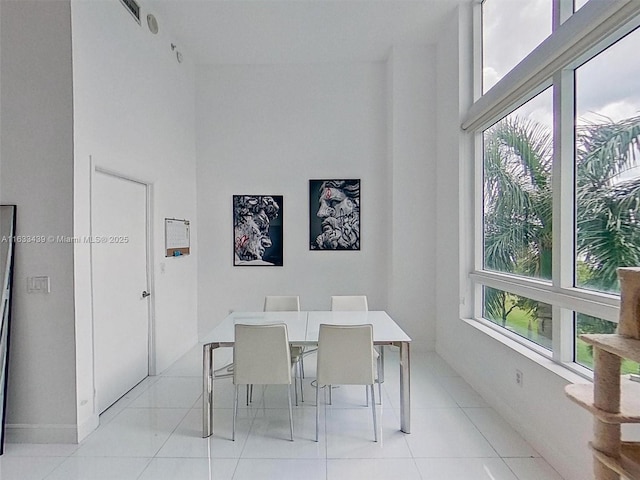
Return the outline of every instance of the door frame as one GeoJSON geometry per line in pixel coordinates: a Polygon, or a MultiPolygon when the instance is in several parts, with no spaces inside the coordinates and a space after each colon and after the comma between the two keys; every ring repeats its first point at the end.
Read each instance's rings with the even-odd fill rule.
{"type": "MultiPolygon", "coordinates": [[[[148,376],[156,375],[155,321],[155,296],[153,262],[153,186],[151,182],[122,173],[112,169],[101,167],[90,156],[90,206],[89,211],[90,237],[93,238],[94,190],[95,175],[98,173],[108,175],[124,181],[132,182],[145,187],[146,219],[145,231],[146,239],[146,276],[147,288],[152,294],[148,299],[148,376]]],[[[94,403],[93,401],[94,413],[99,414],[96,410],[97,402],[96,397],[98,393],[95,382],[95,367],[96,363],[95,352],[94,295],[94,275],[93,271],[94,261],[93,243],[91,241],[90,246],[91,303],[91,322],[93,377],[94,403]]]]}

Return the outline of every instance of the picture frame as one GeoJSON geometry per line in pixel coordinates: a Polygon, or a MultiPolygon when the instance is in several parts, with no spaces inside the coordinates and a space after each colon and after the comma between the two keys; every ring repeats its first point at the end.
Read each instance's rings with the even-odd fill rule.
{"type": "Polygon", "coordinates": [[[361,206],[361,179],[311,179],[309,183],[309,250],[334,250],[359,251],[361,236],[360,222],[361,206]]]}
{"type": "Polygon", "coordinates": [[[283,195],[233,195],[233,266],[283,266],[283,195]]]}

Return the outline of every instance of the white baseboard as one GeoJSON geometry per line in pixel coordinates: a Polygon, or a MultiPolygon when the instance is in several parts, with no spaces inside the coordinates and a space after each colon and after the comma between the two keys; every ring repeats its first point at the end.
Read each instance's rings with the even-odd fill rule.
{"type": "Polygon", "coordinates": [[[7,443],[23,443],[46,444],[52,443],[67,444],[74,444],[78,443],[78,429],[76,425],[70,424],[6,424],[5,429],[7,443]]]}
{"type": "Polygon", "coordinates": [[[77,442],[79,443],[97,428],[100,424],[98,415],[93,415],[83,423],[78,426],[77,433],[77,442]]]}

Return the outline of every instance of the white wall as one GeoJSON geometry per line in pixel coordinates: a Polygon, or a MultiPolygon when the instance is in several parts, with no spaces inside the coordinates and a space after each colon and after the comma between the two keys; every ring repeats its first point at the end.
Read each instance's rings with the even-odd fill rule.
{"type": "Polygon", "coordinates": [[[472,140],[460,132],[461,114],[470,104],[471,76],[466,67],[471,64],[470,10],[462,9],[459,17],[452,18],[443,28],[437,52],[437,90],[439,99],[444,99],[438,105],[438,140],[437,193],[438,205],[437,260],[437,351],[505,418],[525,437],[566,480],[583,480],[592,478],[592,460],[587,444],[591,437],[592,418],[588,414],[566,398],[563,389],[569,381],[568,376],[554,373],[552,362],[540,363],[540,359],[509,347],[460,319],[472,313],[469,301],[467,280],[472,250],[473,218],[469,193],[473,187],[473,173],[472,140]],[[516,368],[524,373],[524,387],[518,387],[514,381],[516,368]]]}
{"type": "MultiPolygon", "coordinates": [[[[165,19],[158,17],[161,32],[156,35],[150,33],[144,21],[140,26],[118,1],[72,1],[75,146],[74,187],[75,212],[74,229],[76,236],[90,235],[90,157],[96,166],[152,184],[152,266],[151,289],[155,316],[155,366],[158,373],[165,369],[197,341],[196,305],[197,301],[197,248],[195,240],[198,228],[196,220],[194,67],[185,51],[183,63],[178,63],[170,46],[172,41],[165,19]],[[178,258],[165,258],[164,217],[192,220],[191,255],[178,258]]],[[[78,366],[78,422],[80,426],[95,421],[91,339],[90,252],[87,244],[75,244],[77,362],[78,366]]],[[[142,19],[147,13],[142,2],[142,19]]]]}
{"type": "MultiPolygon", "coordinates": [[[[73,235],[73,203],[72,190],[73,168],[73,121],[72,98],[71,31],[69,1],[19,1],[2,2],[1,114],[2,202],[17,204],[17,234],[24,236],[73,235]]],[[[47,441],[53,438],[71,443],[76,437],[75,358],[74,335],[73,248],[70,244],[47,243],[19,243],[16,247],[7,426],[8,441],[32,440],[47,441]],[[50,276],[51,287],[50,294],[26,294],[27,276],[50,276]]]]}
{"type": "MultiPolygon", "coordinates": [[[[196,219],[195,190],[194,75],[191,63],[178,64],[166,33],[154,36],[134,22],[119,2],[103,1],[88,2],[61,0],[43,2],[19,0],[2,2],[1,112],[2,202],[18,204],[18,235],[76,236],[89,235],[89,156],[99,166],[151,183],[153,190],[153,288],[155,312],[155,370],[162,371],[196,341],[196,244],[190,257],[164,259],[164,217],[196,219]],[[165,263],[165,273],[161,273],[160,263],[165,263]]],[[[21,243],[17,246],[7,432],[9,441],[47,442],[74,442],[80,440],[98,424],[93,402],[93,381],[89,246],[48,240],[44,243],[21,243]],[[26,294],[27,277],[49,275],[51,294],[26,294]]]]}
{"type": "Polygon", "coordinates": [[[367,294],[371,309],[385,309],[388,301],[389,230],[392,221],[389,199],[386,110],[386,72],[384,63],[280,66],[215,66],[199,68],[197,77],[198,209],[200,263],[199,274],[199,328],[202,333],[218,323],[230,310],[262,310],[264,296],[270,294],[299,294],[302,309],[329,309],[331,294],[367,294]],[[309,251],[309,229],[308,180],[324,178],[360,178],[362,182],[361,251],[309,251]],[[232,267],[232,194],[284,194],[284,267],[232,267]]]}
{"type": "Polygon", "coordinates": [[[436,279],[435,273],[436,250],[436,187],[436,109],[437,101],[435,61],[435,46],[402,46],[393,48],[388,63],[388,94],[390,98],[388,117],[388,125],[391,139],[389,149],[391,168],[388,186],[391,196],[391,237],[388,310],[393,313],[393,318],[399,321],[413,340],[413,348],[434,350],[435,346],[435,293],[436,279]]]}

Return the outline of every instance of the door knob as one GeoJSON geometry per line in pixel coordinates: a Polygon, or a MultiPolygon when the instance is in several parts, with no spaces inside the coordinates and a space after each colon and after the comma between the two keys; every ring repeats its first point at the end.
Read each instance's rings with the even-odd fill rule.
{"type": "Polygon", "coordinates": [[[143,291],[142,294],[142,298],[145,298],[151,295],[152,294],[146,291],[143,291]]]}

